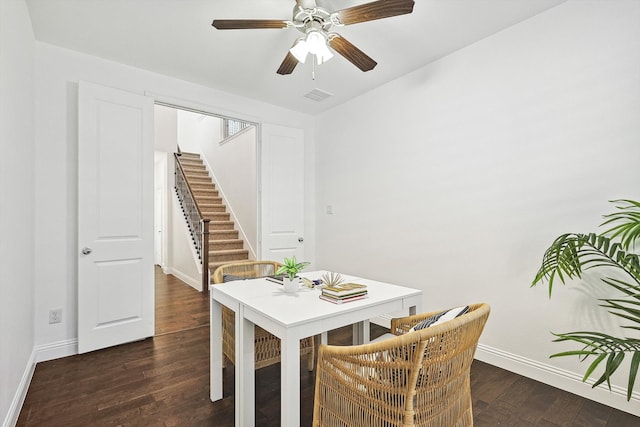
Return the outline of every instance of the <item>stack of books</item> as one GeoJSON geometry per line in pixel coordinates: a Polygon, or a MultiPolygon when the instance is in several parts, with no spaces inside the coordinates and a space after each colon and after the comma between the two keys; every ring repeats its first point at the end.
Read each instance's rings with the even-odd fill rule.
{"type": "Polygon", "coordinates": [[[366,285],[351,283],[345,283],[335,286],[325,286],[321,292],[320,299],[337,304],[341,304],[347,302],[359,300],[365,298],[367,295],[367,290],[366,285]]]}

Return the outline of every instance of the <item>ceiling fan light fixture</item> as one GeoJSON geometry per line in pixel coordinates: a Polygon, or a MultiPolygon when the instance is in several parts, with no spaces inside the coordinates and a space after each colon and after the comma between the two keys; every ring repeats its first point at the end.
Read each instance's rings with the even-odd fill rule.
{"type": "Polygon", "coordinates": [[[307,32],[306,39],[306,43],[308,47],[309,52],[313,54],[319,54],[322,50],[324,46],[326,49],[326,39],[324,35],[320,31],[312,29],[307,32]]]}
{"type": "Polygon", "coordinates": [[[315,55],[318,66],[329,60],[334,56],[328,46],[327,39],[326,35],[319,31],[315,30],[316,31],[310,31],[307,37],[307,45],[310,46],[309,51],[315,55]]]}
{"type": "Polygon", "coordinates": [[[292,55],[301,63],[305,63],[306,58],[309,52],[309,48],[307,43],[304,38],[299,38],[295,43],[293,47],[289,50],[292,55]]]}
{"type": "Polygon", "coordinates": [[[305,38],[299,38],[289,52],[301,63],[305,63],[308,54],[313,54],[316,58],[317,64],[319,65],[329,60],[334,56],[328,46],[326,36],[321,31],[314,29],[309,29],[305,38]]]}
{"type": "Polygon", "coordinates": [[[328,48],[326,48],[326,52],[321,54],[317,54],[315,55],[318,66],[329,60],[334,56],[328,48]]]}
{"type": "Polygon", "coordinates": [[[309,53],[315,55],[318,66],[319,65],[329,60],[334,56],[328,46],[327,39],[326,35],[321,31],[316,29],[312,29],[308,31],[306,38],[306,46],[308,47],[309,53]]]}

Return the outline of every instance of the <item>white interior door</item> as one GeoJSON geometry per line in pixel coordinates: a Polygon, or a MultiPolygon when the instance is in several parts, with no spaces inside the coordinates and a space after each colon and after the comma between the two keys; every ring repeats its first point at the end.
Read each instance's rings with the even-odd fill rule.
{"type": "Polygon", "coordinates": [[[263,124],[261,135],[261,258],[279,261],[295,255],[298,261],[304,261],[304,131],[270,124],[263,124]]]}
{"type": "Polygon", "coordinates": [[[79,145],[78,149],[79,173],[78,203],[79,207],[78,317],[78,351],[82,353],[148,337],[154,335],[153,202],[153,164],[153,100],[144,96],[84,82],[79,82],[79,145]]]}

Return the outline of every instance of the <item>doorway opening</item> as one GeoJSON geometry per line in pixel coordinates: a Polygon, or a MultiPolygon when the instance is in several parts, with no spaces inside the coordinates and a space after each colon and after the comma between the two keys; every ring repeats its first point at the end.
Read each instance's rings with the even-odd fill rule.
{"type": "Polygon", "coordinates": [[[200,314],[176,309],[183,302],[196,308],[201,303],[209,303],[202,294],[202,266],[177,195],[175,175],[176,153],[189,153],[199,156],[214,184],[220,200],[215,202],[224,206],[224,215],[216,208],[216,217],[234,223],[240,245],[248,251],[248,258],[256,259],[258,232],[258,149],[256,124],[239,119],[216,115],[208,112],[184,108],[178,106],[156,103],[154,110],[155,141],[154,200],[154,258],[156,278],[156,335],[197,327],[203,323],[208,324],[208,318],[202,319],[200,314]],[[175,318],[179,311],[181,318],[175,318]]]}

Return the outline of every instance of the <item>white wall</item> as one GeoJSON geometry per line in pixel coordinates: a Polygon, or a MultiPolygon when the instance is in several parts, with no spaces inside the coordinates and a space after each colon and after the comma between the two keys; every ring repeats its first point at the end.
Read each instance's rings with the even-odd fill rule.
{"type": "MultiPolygon", "coordinates": [[[[181,151],[189,153],[200,153],[200,139],[201,133],[200,128],[206,117],[205,115],[183,110],[176,110],[177,120],[177,143],[180,147],[181,151]]],[[[217,121],[221,119],[213,118],[212,119],[217,121]]]]}
{"type": "Polygon", "coordinates": [[[34,192],[34,106],[33,89],[34,67],[34,38],[26,5],[23,0],[0,1],[0,148],[2,152],[0,156],[0,241],[0,423],[4,426],[12,426],[17,418],[34,366],[34,281],[33,262],[35,237],[33,228],[34,192]]]}
{"type": "MultiPolygon", "coordinates": [[[[549,359],[549,355],[567,348],[553,343],[551,333],[600,328],[623,334],[582,286],[559,287],[550,302],[545,287],[529,288],[547,246],[561,233],[595,231],[602,215],[613,210],[608,200],[625,197],[640,200],[640,167],[640,2],[631,0],[601,1],[570,1],[483,40],[321,115],[317,123],[316,167],[317,173],[317,266],[380,279],[423,289],[425,309],[433,310],[476,301],[487,301],[493,310],[481,342],[480,358],[639,414],[637,401],[628,404],[620,394],[599,393],[579,381],[587,366],[569,358],[549,359]],[[333,215],[326,214],[326,205],[333,206],[333,215]]],[[[621,372],[615,384],[625,386],[626,372],[621,372]]]]}
{"type": "MultiPolygon", "coordinates": [[[[42,43],[36,42],[35,66],[36,132],[36,200],[37,210],[35,219],[38,242],[35,253],[36,271],[35,338],[37,346],[66,345],[67,355],[75,352],[74,341],[77,337],[76,295],[77,289],[77,134],[77,81],[85,80],[138,93],[149,93],[162,101],[259,122],[267,122],[305,129],[309,151],[313,152],[314,132],[312,117],[190,83],[42,43]],[[63,322],[55,327],[48,325],[47,315],[49,307],[63,307],[63,322]]],[[[308,190],[307,207],[311,221],[313,221],[313,159],[309,159],[311,173],[306,184],[308,190]]],[[[314,236],[313,223],[309,223],[308,236],[314,236]]]]}
{"type": "Polygon", "coordinates": [[[160,105],[154,105],[154,136],[155,150],[156,150],[168,153],[175,153],[178,135],[177,109],[160,105]]]}

